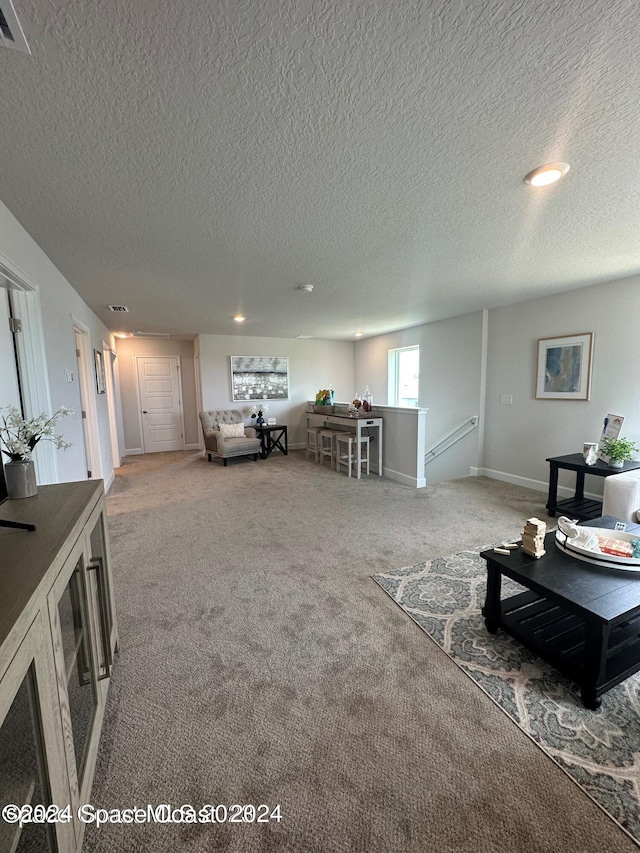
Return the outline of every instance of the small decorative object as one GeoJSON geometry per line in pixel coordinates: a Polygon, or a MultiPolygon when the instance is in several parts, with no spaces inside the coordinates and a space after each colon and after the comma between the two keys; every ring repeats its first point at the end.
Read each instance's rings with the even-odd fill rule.
{"type": "Polygon", "coordinates": [[[267,425],[272,426],[276,425],[277,421],[276,422],[276,418],[268,418],[267,421],[267,425]]]}
{"type": "Polygon", "coordinates": [[[585,442],[583,445],[583,457],[587,465],[593,465],[596,463],[597,459],[598,444],[593,442],[585,442]]]}
{"type": "Polygon", "coordinates": [[[58,435],[54,434],[54,425],[58,418],[73,414],[73,409],[63,406],[50,417],[43,413],[36,418],[26,421],[16,407],[9,406],[1,417],[0,432],[0,448],[11,460],[4,466],[8,497],[14,499],[30,497],[38,493],[32,454],[36,445],[43,439],[53,441],[58,449],[65,449],[71,446],[58,435]]]}
{"type": "Polygon", "coordinates": [[[606,463],[605,455],[602,449],[602,442],[606,439],[617,439],[620,435],[624,421],[624,416],[621,416],[610,413],[604,418],[603,428],[600,438],[599,450],[597,454],[599,459],[603,459],[606,463]]]}
{"type": "Polygon", "coordinates": [[[536,392],[536,399],[588,400],[590,396],[590,387],[593,341],[593,333],[589,332],[564,337],[539,339],[536,392]]]}
{"type": "Polygon", "coordinates": [[[348,412],[350,416],[358,416],[363,404],[360,396],[356,394],[355,398],[353,400],[349,405],[348,412]]]}
{"type": "Polygon", "coordinates": [[[544,555],[546,552],[544,548],[544,542],[546,531],[546,523],[533,516],[527,520],[523,529],[522,536],[522,550],[529,555],[537,559],[544,555]]]}
{"type": "Polygon", "coordinates": [[[260,426],[264,424],[264,415],[268,410],[268,404],[262,403],[254,406],[251,411],[251,417],[256,419],[256,425],[260,426]]]}
{"type": "Polygon", "coordinates": [[[625,460],[631,460],[634,452],[640,450],[636,444],[628,439],[624,438],[605,438],[600,445],[600,449],[603,455],[607,457],[609,466],[615,468],[623,468],[625,460]]]}
{"type": "Polygon", "coordinates": [[[371,412],[373,407],[372,404],[372,395],[370,391],[368,384],[365,388],[365,390],[362,401],[362,405],[365,412],[371,412]]]}
{"type": "Polygon", "coordinates": [[[324,414],[332,412],[334,404],[334,392],[329,384],[328,389],[320,389],[316,394],[315,401],[315,405],[313,406],[314,412],[324,414]]]}
{"type": "Polygon", "coordinates": [[[329,388],[319,390],[316,394],[316,405],[320,406],[323,405],[333,405],[334,397],[334,393],[330,385],[329,388]]]}

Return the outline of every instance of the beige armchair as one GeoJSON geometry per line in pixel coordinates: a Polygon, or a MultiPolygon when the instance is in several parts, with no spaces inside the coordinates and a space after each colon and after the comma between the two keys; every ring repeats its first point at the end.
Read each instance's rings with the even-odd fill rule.
{"type": "Polygon", "coordinates": [[[225,467],[229,458],[246,455],[252,455],[256,461],[261,448],[261,440],[256,435],[255,429],[248,427],[244,427],[240,412],[236,410],[219,410],[199,413],[203,431],[205,444],[205,451],[210,462],[213,455],[222,458],[225,467]]]}

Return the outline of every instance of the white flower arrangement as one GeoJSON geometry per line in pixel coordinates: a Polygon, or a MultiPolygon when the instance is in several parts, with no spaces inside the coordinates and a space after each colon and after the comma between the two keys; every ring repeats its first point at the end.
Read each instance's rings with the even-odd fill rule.
{"type": "Polygon", "coordinates": [[[268,411],[269,407],[266,403],[260,403],[252,406],[250,413],[251,418],[264,417],[265,413],[268,411]]]}
{"type": "Polygon", "coordinates": [[[43,413],[27,422],[15,406],[10,406],[6,408],[7,414],[1,415],[0,434],[0,449],[13,461],[31,461],[34,448],[42,440],[48,440],[53,441],[57,448],[64,450],[71,446],[53,431],[56,421],[60,418],[73,414],[74,410],[65,406],[61,407],[50,417],[43,413]]]}

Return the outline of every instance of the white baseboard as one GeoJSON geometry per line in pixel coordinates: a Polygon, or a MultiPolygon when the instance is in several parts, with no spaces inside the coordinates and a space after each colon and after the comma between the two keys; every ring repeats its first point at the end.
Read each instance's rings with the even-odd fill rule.
{"type": "Polygon", "coordinates": [[[133,455],[142,455],[143,453],[144,452],[142,448],[125,448],[125,454],[126,456],[133,455]]]}
{"type": "MultiPolygon", "coordinates": [[[[503,472],[485,468],[472,468],[470,470],[470,476],[482,476],[531,489],[548,493],[548,482],[518,476],[503,472]]],[[[557,492],[558,497],[569,498],[573,497],[575,493],[575,488],[558,485],[557,492]]],[[[585,491],[585,497],[596,500],[602,500],[602,495],[591,493],[585,491]]]]}
{"type": "Polygon", "coordinates": [[[115,475],[114,471],[112,471],[109,477],[104,480],[104,493],[106,494],[113,483],[115,479],[115,475]]]}
{"type": "Polygon", "coordinates": [[[428,484],[425,477],[420,478],[412,477],[403,473],[387,468],[383,468],[383,476],[389,479],[414,488],[424,488],[428,484]]]}
{"type": "Polygon", "coordinates": [[[195,444],[191,443],[193,444],[186,444],[184,447],[185,451],[194,451],[201,450],[202,448],[199,444],[195,444]]]}

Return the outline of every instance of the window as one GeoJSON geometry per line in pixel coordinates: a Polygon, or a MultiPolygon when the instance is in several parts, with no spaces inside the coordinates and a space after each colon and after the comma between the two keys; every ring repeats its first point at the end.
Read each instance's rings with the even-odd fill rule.
{"type": "Polygon", "coordinates": [[[388,397],[389,405],[401,407],[417,407],[419,392],[419,346],[414,346],[388,350],[388,380],[389,388],[388,397]]]}

